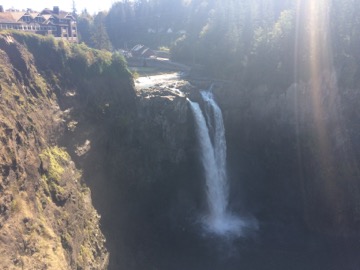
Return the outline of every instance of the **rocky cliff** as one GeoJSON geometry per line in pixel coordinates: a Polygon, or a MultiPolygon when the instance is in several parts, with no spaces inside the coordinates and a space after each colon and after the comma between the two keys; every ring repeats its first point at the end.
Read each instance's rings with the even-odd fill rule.
{"type": "MultiPolygon", "coordinates": [[[[154,257],[161,256],[165,246],[169,246],[168,237],[187,226],[201,205],[202,188],[199,180],[199,169],[191,117],[185,96],[171,87],[158,87],[135,91],[132,78],[122,57],[118,55],[90,49],[82,45],[72,45],[49,38],[14,32],[5,32],[0,36],[1,70],[1,174],[1,242],[2,258],[0,266],[6,269],[144,269],[154,257]],[[92,202],[101,215],[101,232],[99,228],[99,216],[93,207],[92,202]]],[[[181,87],[185,90],[191,88],[185,82],[181,87]]]]}
{"type": "Polygon", "coordinates": [[[230,171],[233,175],[234,188],[242,197],[247,209],[252,209],[259,219],[265,222],[284,222],[284,224],[298,226],[302,224],[308,229],[329,235],[346,236],[355,236],[358,227],[360,214],[359,209],[359,155],[360,151],[357,136],[360,130],[358,108],[358,90],[344,87],[338,81],[337,72],[324,70],[316,81],[302,81],[292,84],[288,89],[275,89],[265,85],[250,88],[228,85],[216,89],[218,99],[224,111],[229,148],[230,171]]]}
{"type": "MultiPolygon", "coordinates": [[[[120,55],[90,49],[83,45],[72,45],[46,37],[41,37],[13,32],[2,32],[0,36],[0,130],[1,156],[0,209],[0,268],[8,269],[190,269],[201,262],[205,269],[222,269],[222,259],[217,261],[216,238],[204,238],[200,231],[199,218],[206,207],[204,197],[204,182],[193,120],[186,97],[197,100],[199,92],[186,82],[169,83],[144,89],[135,89],[132,77],[120,55]],[[188,260],[194,252],[198,257],[188,260]]],[[[231,183],[230,208],[237,213],[254,215],[259,221],[264,243],[270,235],[269,247],[273,248],[274,230],[267,229],[275,224],[281,235],[276,241],[289,241],[283,228],[300,227],[305,230],[339,236],[354,236],[359,225],[359,146],[357,138],[359,133],[358,93],[356,89],[340,89],[336,73],[324,71],[316,84],[318,92],[314,94],[314,82],[299,82],[286,89],[270,89],[266,84],[249,89],[228,83],[213,88],[224,116],[228,149],[228,170],[231,183]]],[[[237,269],[237,264],[229,264],[230,269],[237,269]]],[[[243,241],[234,244],[242,248],[243,241]]]]}
{"type": "Polygon", "coordinates": [[[1,159],[0,206],[0,269],[107,269],[109,255],[104,245],[105,239],[99,227],[99,215],[92,205],[91,194],[86,184],[82,173],[74,163],[70,155],[72,150],[79,155],[87,152],[87,147],[66,148],[60,145],[67,131],[76,129],[78,119],[95,118],[98,122],[105,116],[108,109],[122,104],[118,98],[126,99],[127,104],[131,104],[132,88],[132,79],[121,57],[89,49],[80,45],[72,45],[49,38],[17,33],[9,33],[3,32],[0,36],[0,93],[1,97],[0,116],[1,159]],[[77,116],[72,115],[76,110],[77,116]]]}
{"type": "MultiPolygon", "coordinates": [[[[178,248],[169,239],[174,238],[175,233],[189,223],[199,205],[201,196],[202,184],[199,177],[198,163],[191,117],[185,96],[173,91],[166,87],[157,86],[144,90],[137,90],[135,102],[132,108],[123,113],[117,119],[111,111],[108,117],[111,121],[98,123],[96,130],[88,132],[88,140],[92,142],[92,147],[87,154],[80,158],[86,178],[93,192],[95,205],[102,215],[102,227],[107,239],[111,256],[109,269],[143,269],[150,265],[155,267],[169,259],[162,255],[165,246],[168,251],[178,248]],[[165,260],[155,260],[161,257],[165,260]]],[[[181,88],[189,88],[186,84],[181,88]]]]}

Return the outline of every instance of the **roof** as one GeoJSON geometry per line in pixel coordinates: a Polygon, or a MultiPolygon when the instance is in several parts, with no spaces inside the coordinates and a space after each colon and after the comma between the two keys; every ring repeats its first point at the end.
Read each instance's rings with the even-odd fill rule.
{"type": "Polygon", "coordinates": [[[59,14],[54,13],[54,11],[49,9],[44,9],[44,10],[40,12],[36,12],[30,11],[32,12],[21,11],[23,12],[8,10],[10,11],[0,12],[0,23],[24,23],[20,21],[20,19],[25,16],[30,17],[34,19],[37,17],[42,17],[45,19],[44,23],[48,23],[51,18],[63,19],[67,19],[74,20],[74,18],[70,12],[63,11],[59,11],[59,14]]]}
{"type": "Polygon", "coordinates": [[[46,21],[53,17],[52,15],[48,14],[44,15],[41,16],[46,20],[44,21],[46,21]]]}
{"type": "Polygon", "coordinates": [[[136,52],[144,48],[146,46],[139,44],[135,45],[131,50],[132,52],[136,52]]]}
{"type": "Polygon", "coordinates": [[[64,11],[60,11],[59,16],[59,18],[64,19],[62,18],[66,18],[69,14],[69,12],[64,11]]]}
{"type": "Polygon", "coordinates": [[[28,14],[33,18],[33,19],[37,17],[40,13],[38,12],[32,12],[28,14]]]}
{"type": "Polygon", "coordinates": [[[49,15],[51,15],[57,18],[62,19],[66,18],[69,14],[71,17],[71,13],[69,12],[63,11],[59,11],[59,14],[56,13],[52,10],[48,9],[44,9],[40,14],[44,16],[46,15],[44,14],[49,15]]]}
{"type": "Polygon", "coordinates": [[[51,14],[53,11],[47,8],[46,8],[40,13],[43,14],[51,14]]]}
{"type": "Polygon", "coordinates": [[[21,18],[22,17],[27,13],[25,12],[1,12],[0,15],[0,22],[3,23],[17,23],[21,18]]]}
{"type": "Polygon", "coordinates": [[[25,15],[30,15],[26,12],[13,12],[11,13],[16,22],[17,22],[25,15]]]}
{"type": "Polygon", "coordinates": [[[13,22],[15,22],[15,20],[12,15],[11,13],[7,13],[3,12],[1,13],[0,14],[0,23],[13,22]]]}
{"type": "Polygon", "coordinates": [[[144,55],[147,53],[152,53],[150,54],[155,53],[153,51],[148,48],[145,48],[142,52],[141,54],[144,55]]]}

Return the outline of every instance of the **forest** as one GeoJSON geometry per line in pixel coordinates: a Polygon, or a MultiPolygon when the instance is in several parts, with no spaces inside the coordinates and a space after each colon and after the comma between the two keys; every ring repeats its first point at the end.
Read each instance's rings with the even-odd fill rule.
{"type": "Polygon", "coordinates": [[[311,47],[311,36],[318,39],[317,45],[320,52],[324,52],[321,44],[326,46],[334,67],[339,71],[341,83],[349,87],[356,85],[359,59],[360,19],[359,15],[360,5],[356,0],[323,0],[313,3],[309,0],[296,1],[288,0],[281,1],[273,0],[245,0],[241,1],[231,0],[138,0],[136,1],[123,1],[114,3],[110,10],[91,15],[85,10],[78,15],[78,29],[82,42],[95,48],[108,50],[129,49],[139,43],[154,48],[166,47],[170,49],[172,59],[202,69],[206,66],[206,73],[217,78],[241,81],[247,85],[264,82],[275,87],[287,86],[296,79],[309,79],[308,64],[311,47]],[[295,75],[295,65],[297,70],[295,75]]]}

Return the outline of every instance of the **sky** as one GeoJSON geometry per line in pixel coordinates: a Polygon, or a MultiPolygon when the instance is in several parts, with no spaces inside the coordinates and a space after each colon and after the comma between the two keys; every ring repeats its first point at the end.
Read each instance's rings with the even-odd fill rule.
{"type": "MultiPolygon", "coordinates": [[[[41,11],[45,8],[49,8],[51,9],[55,6],[59,6],[61,10],[72,11],[73,4],[73,0],[31,0],[33,1],[25,0],[0,0],[0,5],[3,5],[4,9],[6,10],[10,8],[13,8],[21,10],[25,9],[30,8],[37,11],[41,11]]],[[[75,5],[78,13],[79,13],[86,8],[90,14],[96,13],[96,12],[105,10],[109,10],[113,2],[118,2],[115,0],[75,0],[75,5]]]]}

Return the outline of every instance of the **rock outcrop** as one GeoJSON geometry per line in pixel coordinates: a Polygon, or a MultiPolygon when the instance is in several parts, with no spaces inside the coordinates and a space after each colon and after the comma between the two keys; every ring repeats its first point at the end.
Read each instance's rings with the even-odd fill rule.
{"type": "Polygon", "coordinates": [[[105,239],[99,227],[99,215],[92,205],[90,190],[86,186],[81,172],[75,165],[66,149],[59,146],[59,141],[65,128],[69,113],[61,108],[61,99],[63,95],[77,86],[65,67],[72,56],[66,54],[67,44],[56,42],[51,38],[43,38],[30,35],[3,32],[0,36],[0,138],[1,142],[0,185],[0,269],[106,269],[109,255],[104,245],[105,239]]]}
{"type": "MultiPolygon", "coordinates": [[[[94,203],[102,216],[102,226],[111,253],[109,269],[139,269],[146,268],[149,264],[156,265],[160,262],[154,262],[154,257],[158,258],[163,250],[163,245],[169,245],[167,238],[188,223],[198,206],[202,188],[199,176],[197,156],[191,116],[185,96],[178,92],[171,90],[169,85],[162,87],[158,86],[144,90],[137,90],[134,106],[116,116],[116,112],[110,109],[106,121],[99,121],[88,126],[87,138],[91,143],[91,148],[85,155],[78,158],[84,169],[84,174],[93,193],[94,203]]],[[[79,120],[79,137],[85,132],[79,120]]],[[[76,128],[74,132],[69,131],[69,137],[77,137],[76,128]]],[[[186,84],[178,87],[189,88],[186,84]]]]}

